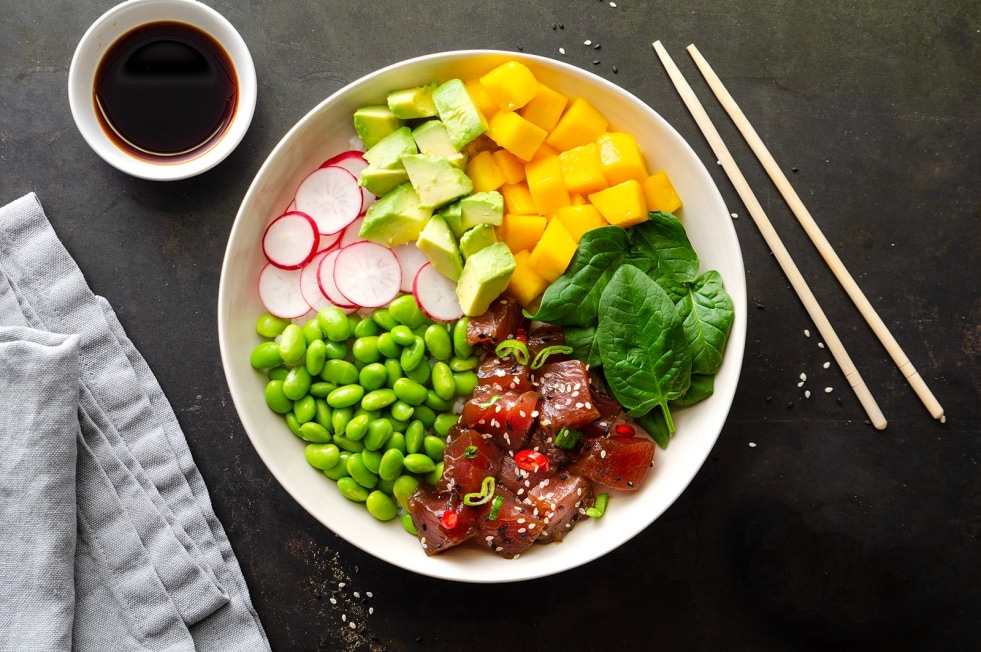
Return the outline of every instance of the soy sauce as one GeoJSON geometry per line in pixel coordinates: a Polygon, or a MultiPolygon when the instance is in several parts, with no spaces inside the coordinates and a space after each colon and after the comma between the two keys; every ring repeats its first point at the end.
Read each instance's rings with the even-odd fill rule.
{"type": "Polygon", "coordinates": [[[235,70],[229,56],[214,38],[196,27],[180,22],[162,21],[144,25],[125,34],[108,49],[97,68],[94,93],[100,121],[107,134],[123,150],[138,158],[160,163],[184,161],[202,153],[221,138],[234,116],[238,96],[235,70]]]}

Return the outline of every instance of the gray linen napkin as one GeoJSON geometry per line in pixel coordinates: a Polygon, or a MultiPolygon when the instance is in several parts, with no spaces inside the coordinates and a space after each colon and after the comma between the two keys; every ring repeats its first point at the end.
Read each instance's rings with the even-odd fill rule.
{"type": "Polygon", "coordinates": [[[241,571],[176,418],[149,367],[128,338],[107,301],[94,295],[48,222],[33,193],[0,210],[0,649],[92,650],[269,650],[268,641],[252,605],[241,571]]]}

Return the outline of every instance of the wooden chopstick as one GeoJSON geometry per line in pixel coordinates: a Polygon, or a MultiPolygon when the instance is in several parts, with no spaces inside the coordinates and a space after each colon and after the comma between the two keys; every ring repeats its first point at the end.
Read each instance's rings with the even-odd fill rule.
{"type": "Polygon", "coordinates": [[[693,43],[687,49],[706,81],[761,163],[811,240],[842,286],[933,418],[944,420],[944,410],[844,265],[759,136],[721,81],[693,43]]]}
{"type": "Polygon", "coordinates": [[[659,41],[655,41],[652,45],[684,102],[709,143],[764,238],[824,340],[874,427],[881,430],[886,427],[887,421],[830,323],[746,180],[740,171],[711,120],[682,74],[659,41]]]}

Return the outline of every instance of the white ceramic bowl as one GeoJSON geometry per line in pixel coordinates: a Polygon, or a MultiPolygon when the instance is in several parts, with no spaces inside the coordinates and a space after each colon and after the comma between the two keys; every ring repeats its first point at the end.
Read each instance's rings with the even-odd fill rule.
{"type": "Polygon", "coordinates": [[[232,398],[245,428],[261,458],[284,488],[312,515],[344,539],[380,559],[413,572],[450,580],[484,583],[511,582],[555,574],[586,563],[613,550],[649,526],[681,495],[709,454],[725,422],[735,392],[744,351],[746,291],[742,257],[730,215],[707,170],[679,134],[652,109],[621,88],[590,73],[557,61],[524,54],[489,51],[462,51],[430,55],[392,65],[348,85],[315,107],[284,136],[261,168],[244,198],[230,235],[220,281],[218,319],[221,354],[232,398]],[[257,274],[264,261],[259,242],[266,224],[287,206],[299,181],[325,159],[349,147],[353,134],[351,115],[361,105],[383,102],[388,91],[455,77],[469,78],[511,58],[525,62],[542,82],[571,96],[584,96],[609,119],[611,128],[632,132],[637,138],[651,170],[666,169],[685,204],[680,215],[704,268],[719,270],[737,309],[724,361],[716,377],[714,396],[693,407],[673,411],[677,432],[667,449],[656,452],[655,464],[643,487],[634,494],[614,497],[604,518],[582,521],[560,544],[536,545],[515,560],[506,560],[476,546],[457,548],[439,556],[426,557],[416,539],[404,532],[397,519],[383,524],[340,495],[333,483],[304,461],[303,443],[290,433],[281,417],[269,411],[262,396],[266,377],[250,368],[249,353],[260,342],[253,325],[263,310],[256,293],[257,274]]]}

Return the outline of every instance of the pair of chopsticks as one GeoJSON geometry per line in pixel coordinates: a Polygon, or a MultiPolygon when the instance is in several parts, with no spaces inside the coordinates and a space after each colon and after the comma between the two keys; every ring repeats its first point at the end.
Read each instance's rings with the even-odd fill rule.
{"type": "MultiPolygon", "coordinates": [[[[652,45],[681,97],[705,136],[776,259],[796,292],[875,428],[881,430],[886,427],[887,421],[830,323],[725,145],[709,117],[683,75],[659,41],[655,41],[652,45]]],[[[737,127],[825,261],[933,418],[945,421],[944,410],[838,257],[757,133],[707,62],[692,44],[687,49],[708,84],[737,127]]]]}

